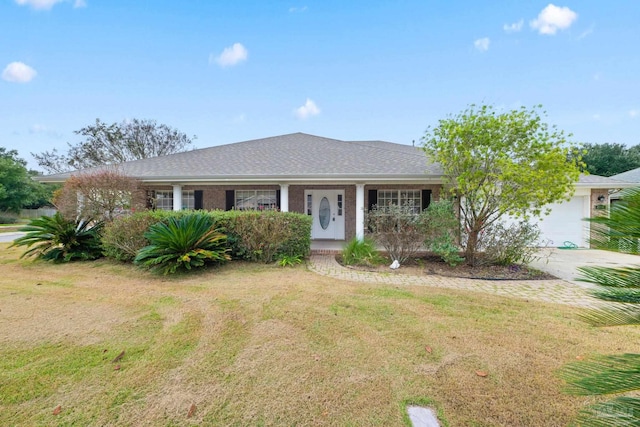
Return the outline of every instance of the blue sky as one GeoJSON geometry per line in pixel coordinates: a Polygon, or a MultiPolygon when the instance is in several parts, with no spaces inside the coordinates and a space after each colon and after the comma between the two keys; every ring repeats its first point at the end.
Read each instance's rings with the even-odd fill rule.
{"type": "Polygon", "coordinates": [[[418,143],[426,128],[474,103],[489,103],[507,109],[543,104],[549,122],[574,135],[573,140],[594,143],[615,142],[633,145],[640,143],[640,2],[633,0],[586,0],[554,3],[531,1],[341,1],[337,0],[305,1],[25,0],[0,0],[0,146],[17,150],[32,168],[38,168],[30,154],[55,148],[66,152],[67,144],[81,140],[72,132],[100,120],[110,123],[133,118],[154,119],[197,137],[193,144],[199,148],[299,131],[344,140],[378,139],[407,144],[418,143]]]}

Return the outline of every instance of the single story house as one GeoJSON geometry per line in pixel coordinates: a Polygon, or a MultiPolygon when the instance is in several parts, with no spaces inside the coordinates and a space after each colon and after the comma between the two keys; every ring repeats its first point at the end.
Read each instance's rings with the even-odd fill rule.
{"type": "MultiPolygon", "coordinates": [[[[640,168],[636,168],[616,175],[611,176],[610,178],[615,180],[633,183],[635,187],[640,186],[640,168]]],[[[615,191],[610,194],[611,203],[616,202],[620,200],[621,196],[621,191],[615,191]]]]}
{"type": "MultiPolygon", "coordinates": [[[[423,209],[439,197],[443,181],[441,166],[429,162],[421,148],[383,141],[344,141],[300,133],[284,135],[229,144],[119,164],[121,173],[140,179],[159,209],[277,209],[302,213],[313,216],[312,241],[345,241],[365,234],[364,218],[365,210],[376,204],[410,203],[423,209]]],[[[627,186],[623,182],[596,176],[583,176],[576,185],[576,191],[571,201],[552,206],[552,213],[540,223],[545,238],[557,247],[569,240],[586,247],[590,232],[581,218],[592,216],[600,205],[608,204],[608,190],[627,186]]],[[[62,173],[39,178],[40,182],[63,182],[74,173],[62,173]]]]}

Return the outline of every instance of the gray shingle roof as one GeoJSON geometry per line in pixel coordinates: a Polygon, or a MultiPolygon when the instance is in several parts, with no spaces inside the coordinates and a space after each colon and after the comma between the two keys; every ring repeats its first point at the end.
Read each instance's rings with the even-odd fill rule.
{"type": "MultiPolygon", "coordinates": [[[[226,180],[256,178],[291,179],[308,177],[347,178],[386,176],[414,178],[429,175],[435,178],[442,174],[439,165],[429,163],[423,151],[416,147],[381,141],[345,141],[315,136],[302,133],[284,135],[217,146],[164,156],[122,163],[118,168],[125,174],[144,180],[174,179],[179,180],[226,180]]],[[[42,182],[68,179],[70,173],[41,177],[42,182]]]]}
{"type": "Polygon", "coordinates": [[[581,175],[578,182],[578,185],[583,186],[587,186],[593,188],[625,188],[633,186],[634,184],[628,181],[619,179],[613,179],[616,177],[605,177],[597,175],[581,175]]]}
{"type": "Polygon", "coordinates": [[[640,183],[640,168],[636,168],[616,175],[613,175],[611,178],[618,180],[637,183],[640,183]]]}

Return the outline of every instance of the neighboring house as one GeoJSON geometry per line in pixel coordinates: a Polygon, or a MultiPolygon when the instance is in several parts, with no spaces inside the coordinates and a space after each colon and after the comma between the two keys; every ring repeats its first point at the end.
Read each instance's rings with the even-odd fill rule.
{"type": "MultiPolygon", "coordinates": [[[[158,209],[274,209],[304,213],[313,217],[312,240],[342,241],[364,236],[364,211],[377,204],[411,203],[423,209],[438,198],[442,184],[442,171],[439,165],[429,163],[423,151],[416,147],[381,141],[344,141],[299,133],[285,135],[224,145],[124,163],[118,166],[121,172],[141,180],[158,209]]],[[[554,205],[552,214],[540,223],[545,237],[558,247],[568,240],[585,247],[589,235],[582,218],[592,216],[597,206],[608,202],[608,190],[628,186],[621,182],[602,177],[586,176],[576,184],[576,192],[570,202],[554,205]]],[[[41,182],[62,182],[73,174],[65,173],[40,177],[41,182]]]]}
{"type": "MultiPolygon", "coordinates": [[[[634,186],[640,186],[640,168],[636,168],[610,177],[614,179],[627,182],[634,183],[634,186]]],[[[612,203],[619,200],[621,195],[619,191],[614,191],[610,196],[611,201],[612,203]]]]}
{"type": "Polygon", "coordinates": [[[620,181],[635,183],[639,185],[640,185],[640,168],[636,168],[616,175],[611,176],[610,178],[620,181]]]}

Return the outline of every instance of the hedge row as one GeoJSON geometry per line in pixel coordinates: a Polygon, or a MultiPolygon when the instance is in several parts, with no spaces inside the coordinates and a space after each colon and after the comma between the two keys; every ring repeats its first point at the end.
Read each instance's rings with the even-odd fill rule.
{"type": "MultiPolygon", "coordinates": [[[[207,211],[214,223],[214,227],[226,234],[229,252],[233,259],[241,259],[264,262],[271,262],[282,256],[305,258],[310,252],[311,217],[302,214],[287,212],[263,211],[207,211]]],[[[106,225],[102,237],[104,254],[119,261],[132,262],[139,250],[149,244],[143,235],[151,225],[191,213],[191,211],[157,211],[143,211],[119,218],[106,225]]]]}

